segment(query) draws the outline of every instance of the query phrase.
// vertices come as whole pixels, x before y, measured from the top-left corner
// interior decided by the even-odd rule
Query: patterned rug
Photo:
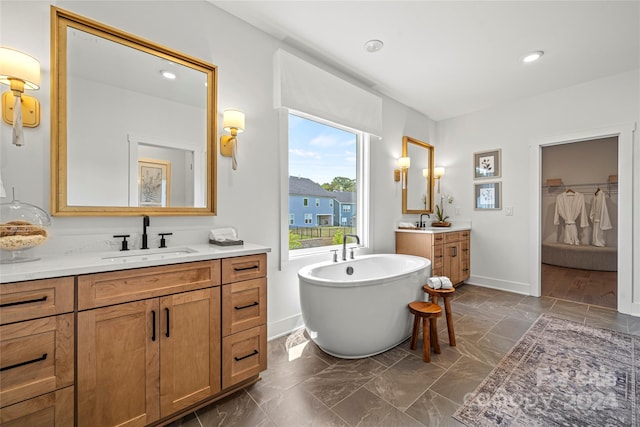
[[[465,404],[457,410],[452,417],[469,426],[640,426],[640,337],[599,328],[543,314],[483,382],[465,400]]]

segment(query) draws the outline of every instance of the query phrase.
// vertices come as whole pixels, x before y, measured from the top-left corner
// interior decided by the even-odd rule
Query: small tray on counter
[[[209,239],[209,243],[214,245],[223,246],[230,246],[243,245],[245,241],[241,240],[236,240],[228,239],[221,241],[220,241]]]

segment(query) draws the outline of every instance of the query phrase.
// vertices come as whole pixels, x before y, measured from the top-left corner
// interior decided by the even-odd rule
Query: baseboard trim
[[[529,284],[516,282],[507,281],[486,277],[472,275],[465,283],[471,284],[477,286],[506,291],[526,295],[531,295],[531,289]]]
[[[268,324],[268,340],[272,340],[279,337],[286,335],[297,329],[298,329],[304,325],[301,313],[300,313]]]

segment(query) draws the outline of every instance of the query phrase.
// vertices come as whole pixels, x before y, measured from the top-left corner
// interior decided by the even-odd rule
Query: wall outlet
[[[457,207],[455,207],[455,215],[458,216],[461,214],[461,208]]]
[[[513,216],[513,207],[511,206],[507,206],[509,207],[505,207],[505,215],[508,216]]]

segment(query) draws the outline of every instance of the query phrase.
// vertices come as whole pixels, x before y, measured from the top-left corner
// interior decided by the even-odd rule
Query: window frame
[[[356,134],[356,176],[357,188],[356,207],[359,213],[356,218],[355,225],[361,243],[358,247],[368,249],[370,245],[370,202],[371,198],[370,191],[370,150],[371,134],[336,123],[308,114],[283,107],[279,109],[281,131],[280,135],[281,151],[280,161],[282,166],[281,171],[281,213],[289,212],[289,120],[290,114]],[[341,249],[342,245],[331,245],[313,248],[289,250],[288,240],[289,236],[289,227],[286,221],[287,215],[283,214],[284,219],[281,223],[281,246],[280,250],[281,262],[326,253],[335,249]]]

